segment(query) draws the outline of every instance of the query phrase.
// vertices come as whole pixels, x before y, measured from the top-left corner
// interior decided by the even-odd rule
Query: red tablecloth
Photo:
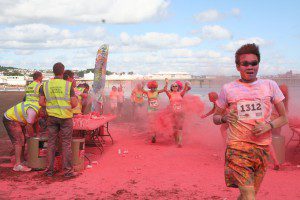
[[[117,117],[114,115],[102,115],[96,118],[92,117],[92,119],[90,115],[81,115],[83,116],[73,118],[73,130],[94,130],[98,128],[115,119]]]

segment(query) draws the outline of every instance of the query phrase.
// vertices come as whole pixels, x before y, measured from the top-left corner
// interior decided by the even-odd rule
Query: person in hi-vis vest
[[[26,91],[25,102],[26,100],[29,104],[33,104],[40,108],[39,101],[39,91],[40,87],[42,84],[43,76],[41,72],[37,71],[36,70],[33,74],[33,82],[26,86],[25,93]]]
[[[26,136],[25,135],[25,129],[27,135],[31,137],[34,135],[32,127],[36,120],[37,112],[38,108],[34,105],[29,104],[25,102],[21,102],[7,110],[4,114],[3,119],[3,123],[6,130],[14,148],[15,154],[15,164],[13,168],[14,171],[31,171],[31,169],[24,165],[24,160],[25,140]]]
[[[72,122],[73,115],[72,108],[76,107],[78,102],[73,88],[72,87],[70,82],[63,80],[63,75],[65,67],[62,63],[56,63],[53,67],[54,79],[51,79],[43,84],[43,87],[40,88],[40,98],[39,102],[40,106],[46,106],[46,110],[48,115],[47,122],[47,128],[49,136],[48,141],[48,165],[45,174],[48,176],[54,176],[54,171],[55,147],[58,134],[62,134],[60,135],[62,142],[62,163],[65,177],[73,177],[76,175],[73,171],[72,160],[72,154],[71,147],[73,127],[73,120]]]
[[[63,79],[72,83],[72,87],[74,88],[75,95],[77,96],[78,100],[78,105],[74,108],[72,110],[74,115],[81,114],[82,114],[82,100],[84,97],[84,99],[88,97],[88,94],[86,93],[84,93],[85,88],[81,87],[76,87],[76,80],[74,78],[74,72],[73,72],[70,70],[65,70],[63,77]]]
[[[25,93],[26,91],[26,97],[25,95],[24,101],[34,109],[36,114],[40,112],[39,111],[41,107],[39,104],[39,90],[42,84],[43,76],[42,72],[36,71],[33,74],[33,82],[26,86]],[[36,123],[35,129],[37,133],[38,131],[38,123]],[[34,128],[31,126],[27,126],[27,128]],[[33,130],[29,130],[29,132],[33,132]]]

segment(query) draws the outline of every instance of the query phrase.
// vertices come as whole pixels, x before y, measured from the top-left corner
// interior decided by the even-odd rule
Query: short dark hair
[[[74,78],[74,72],[73,72],[70,70],[65,70],[63,74],[63,79],[66,80],[69,78]]]
[[[87,83],[83,83],[83,86],[87,89],[89,89],[89,85]]]
[[[42,74],[40,71],[35,71],[33,74],[33,80],[36,80],[43,75]]]
[[[64,72],[65,67],[62,63],[58,62],[59,63],[55,63],[53,66],[53,72],[55,76],[62,75]]]
[[[257,45],[254,43],[250,44],[246,44],[242,46],[236,51],[235,56],[235,61],[236,65],[239,65],[240,63],[240,56],[244,54],[253,54],[257,56],[258,60],[259,63],[260,61],[260,54],[258,45]]]

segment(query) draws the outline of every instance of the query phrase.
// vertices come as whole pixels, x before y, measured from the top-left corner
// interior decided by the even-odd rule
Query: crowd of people
[[[73,130],[73,115],[80,114],[82,111],[82,100],[88,96],[89,85],[85,84],[79,84],[76,88],[76,83],[73,72],[69,70],[65,70],[65,66],[61,63],[56,63],[53,67],[54,78],[42,83],[43,77],[42,73],[37,71],[33,75],[33,82],[26,87],[26,94],[22,102],[19,103],[6,111],[3,117],[3,123],[14,148],[15,154],[15,163],[13,169],[15,171],[31,171],[31,168],[27,167],[24,157],[26,138],[36,136],[40,133],[42,128],[47,129],[48,142],[47,151],[48,165],[45,174],[48,176],[54,176],[54,162],[57,140],[59,136],[62,144],[62,168],[66,178],[77,176],[73,169],[72,162],[72,155],[71,146]],[[46,127],[43,121],[47,116]]]
[[[288,91],[286,86],[279,87],[275,81],[256,78],[259,70],[260,56],[259,47],[255,44],[247,44],[240,47],[235,54],[235,61],[236,69],[240,74],[240,78],[223,86],[219,94],[212,92],[207,94],[214,107],[207,113],[201,116],[202,119],[212,115],[214,124],[221,125],[220,129],[226,146],[225,161],[225,180],[227,186],[239,188],[240,194],[239,199],[254,199],[258,191],[267,169],[268,159],[270,152],[275,162],[274,168],[278,169],[278,162],[272,152],[271,137],[272,133],[280,134],[280,128],[287,123],[287,107]],[[26,87],[26,99],[4,112],[3,122],[15,150],[15,158],[14,171],[30,171],[31,169],[25,165],[24,158],[25,138],[35,136],[37,131],[34,125],[45,110],[47,115],[48,149],[48,164],[45,174],[49,176],[54,176],[54,162],[57,137],[60,136],[62,144],[62,167],[65,178],[77,176],[73,169],[71,155],[71,145],[73,129],[73,116],[82,113],[85,107],[82,103],[88,96],[89,84],[76,84],[73,71],[65,70],[63,63],[56,63],[53,67],[54,78],[42,83],[43,76],[39,71],[33,74],[33,82]],[[169,100],[168,112],[171,116],[172,130],[177,147],[182,147],[183,123],[185,116],[184,100],[186,92],[191,89],[191,84],[187,82],[175,81],[169,85],[169,80],[165,79],[165,87],[158,89],[157,81],[150,81],[146,84],[142,82],[138,83],[132,91],[131,96],[133,119],[138,118],[137,113],[141,110],[146,98],[148,121],[150,125],[149,132],[152,136],[151,142],[155,143],[157,139],[155,122],[160,104],[158,96],[165,92]],[[113,86],[109,96],[111,113],[121,116],[124,102],[124,89],[121,84],[119,87]]]

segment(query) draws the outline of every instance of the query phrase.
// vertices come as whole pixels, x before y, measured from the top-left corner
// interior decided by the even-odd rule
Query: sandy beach
[[[110,123],[110,130],[116,143],[111,144],[110,139],[106,141],[103,154],[95,147],[86,147],[86,155],[93,161],[97,161],[98,164],[92,164],[92,169],[85,169],[80,176],[73,179],[64,179],[61,173],[51,178],[44,176],[42,171],[37,171],[26,173],[13,172],[9,157],[10,144],[7,140],[7,135],[1,122],[1,135],[0,186],[0,199],[121,199],[236,199],[238,195],[238,190],[225,187],[224,179],[224,150],[219,127],[213,125],[211,118],[203,120],[199,118],[188,123],[193,125],[186,129],[183,141],[183,148],[177,148],[172,138],[167,135],[162,134],[158,136],[156,145],[150,142],[150,136],[145,129],[131,121],[125,121],[126,117]],[[287,161],[278,172],[273,170],[271,164],[269,168],[256,199],[273,200],[287,199],[291,200],[300,198],[300,182],[298,178],[300,174],[300,170],[297,166],[300,152],[295,152],[295,142],[287,150]],[[5,110],[22,99],[23,94],[14,92],[1,93],[1,117]],[[283,129],[287,139],[291,133],[286,125]],[[120,149],[122,153],[118,154]]]

